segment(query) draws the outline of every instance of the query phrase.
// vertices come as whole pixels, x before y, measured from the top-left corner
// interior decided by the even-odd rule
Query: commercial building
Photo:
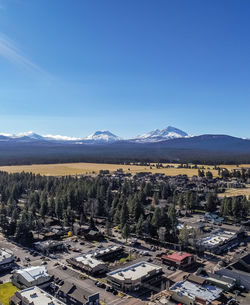
[[[111,260],[115,258],[116,259],[120,258],[123,254],[124,253],[124,249],[122,246],[112,245],[105,248],[103,247],[94,251],[90,252],[93,256],[94,257],[99,260],[106,261],[107,261]]]
[[[228,291],[233,290],[236,284],[236,280],[233,278],[226,276],[213,273],[210,272],[200,267],[196,273],[197,275],[202,277],[206,279],[206,281],[224,290],[224,291]]]
[[[63,242],[59,241],[49,240],[41,242],[36,242],[35,241],[34,246],[37,251],[41,252],[46,255],[48,255],[49,253],[60,252],[58,251],[63,251],[67,250]]]
[[[1,271],[12,268],[14,261],[14,257],[12,251],[3,248],[1,249],[0,250],[0,271]]]
[[[213,231],[208,235],[202,238],[197,242],[197,245],[201,251],[208,251],[212,252],[216,254],[220,254],[229,249],[238,246],[245,238],[245,232],[240,230],[241,231],[236,232],[230,231],[228,230],[218,229]]]
[[[74,283],[65,282],[60,288],[57,293],[57,297],[68,305],[99,305],[100,303],[99,297],[99,293],[94,293],[94,294],[87,291],[83,288],[75,285]]]
[[[47,293],[43,290],[38,287],[35,286],[21,291],[17,291],[10,301],[10,305],[66,305],[66,304]]]
[[[22,289],[34,286],[46,287],[50,284],[51,276],[49,275],[45,266],[34,266],[22,269],[21,269],[14,272],[11,278],[13,284],[19,288],[20,289]]]
[[[196,260],[195,256],[189,253],[181,252],[175,252],[169,255],[164,255],[161,257],[163,263],[168,265],[173,266],[176,268],[183,269],[181,268],[186,268],[194,264]]]
[[[136,291],[142,288],[147,288],[151,289],[154,285],[162,281],[162,267],[158,266],[144,261],[124,268],[118,269],[107,274],[107,280],[110,285],[114,288],[125,291]]]
[[[85,254],[87,255],[82,254],[84,255],[79,255],[70,259],[67,260],[68,263],[77,268],[88,273],[94,274],[96,275],[97,274],[104,273],[108,271],[108,267],[107,266],[103,261],[99,260],[98,260],[91,254]]]
[[[224,220],[224,218],[217,215],[218,214],[210,213],[206,213],[204,216],[204,220],[215,224],[222,224]]]
[[[207,285],[205,282],[201,281],[200,280],[200,284],[190,280],[186,280],[177,283],[170,287],[171,298],[177,302],[188,305],[201,304],[207,305],[210,304],[221,304],[220,301],[216,302],[220,297],[222,293],[222,289],[216,287],[211,285]]]
[[[250,254],[247,254],[227,266],[215,271],[216,274],[221,275],[228,277],[234,278],[235,279],[237,284],[240,285],[244,286],[247,290],[250,290]]]

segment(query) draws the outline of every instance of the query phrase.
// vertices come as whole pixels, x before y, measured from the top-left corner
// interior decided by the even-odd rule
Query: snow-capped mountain
[[[96,131],[96,132],[90,135],[83,139],[83,141],[88,141],[102,143],[107,143],[119,141],[121,140],[121,138],[115,135],[109,131]]]
[[[134,139],[133,140],[137,142],[143,142],[141,143],[152,142],[158,142],[173,139],[178,138],[189,137],[189,135],[185,132],[177,128],[170,126],[169,126],[161,130],[157,129],[156,129],[145,134],[143,134],[139,136]]]
[[[0,140],[3,141],[25,142],[34,141],[74,141],[81,140],[80,138],[72,137],[57,135],[40,135],[31,131],[28,132],[25,132],[16,134],[0,133]]]
[[[39,142],[43,141],[55,143],[84,144],[115,143],[113,142],[123,141],[130,142],[147,143],[164,141],[177,138],[190,137],[187,133],[181,130],[174,127],[169,126],[161,130],[157,129],[134,138],[125,140],[107,130],[101,131],[97,131],[93,133],[86,137],[72,137],[60,135],[53,135],[49,134],[45,135],[40,135],[36,133],[31,131],[22,133],[14,134],[4,133],[0,133],[0,141],[13,142]]]

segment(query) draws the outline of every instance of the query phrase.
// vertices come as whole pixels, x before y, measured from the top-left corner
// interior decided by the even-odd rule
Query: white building
[[[17,291],[10,301],[10,305],[64,305],[66,304],[61,301],[60,301],[54,297],[47,293],[38,287],[36,286],[21,291]]]
[[[214,300],[215,301],[220,297],[223,290],[214,286],[210,285],[200,285],[196,283],[186,280],[177,283],[170,287],[169,291],[170,291],[172,299],[178,302],[188,305],[193,305],[198,303],[201,304],[212,304]]]
[[[13,273],[12,279],[12,283],[20,289],[28,287],[37,286],[45,287],[49,285],[51,277],[48,273],[46,267],[44,266],[32,266],[30,267],[18,270]]]
[[[70,260],[67,261],[74,266],[82,270],[92,274],[104,273],[104,272],[108,271],[107,265],[103,262],[100,260],[96,259],[93,255],[94,254],[83,254],[70,259]]]
[[[124,268],[118,269],[107,274],[107,280],[109,284],[116,288],[120,290],[127,291],[135,291],[141,288],[149,288],[162,280],[162,267],[146,262],[141,262]]]
[[[212,231],[209,235],[200,239],[197,243],[201,250],[207,250],[212,252],[216,254],[221,254],[224,250],[232,248],[239,245],[244,239],[245,237],[245,232],[240,230],[241,231],[236,232],[230,231],[228,230],[219,229]]]
[[[1,249],[0,250],[0,270],[3,270],[11,268],[13,264],[14,260],[13,252],[9,250],[3,248]]]

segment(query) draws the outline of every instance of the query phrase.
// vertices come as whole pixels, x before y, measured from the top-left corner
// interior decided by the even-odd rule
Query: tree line
[[[205,200],[197,193],[190,191],[178,192],[175,186],[169,184],[167,180],[159,181],[148,181],[140,179],[130,179],[117,177],[103,176],[92,177],[88,176],[76,177],[72,176],[60,177],[50,177],[26,173],[9,174],[5,172],[0,172],[0,225],[2,232],[8,236],[13,236],[18,242],[27,243],[33,241],[32,231],[38,231],[47,226],[46,222],[51,218],[62,226],[73,227],[76,222],[80,225],[89,223],[93,217],[103,216],[107,219],[106,224],[107,230],[117,224],[125,239],[132,233],[139,235],[147,235],[154,238],[159,238],[159,228],[165,228],[165,241],[177,242],[179,237],[178,224],[178,218],[181,212],[191,213],[198,209],[203,209],[210,212],[215,211],[219,205],[222,216],[231,215],[238,217],[244,217],[249,214],[249,201],[244,197],[240,199],[224,199],[220,201],[215,193],[208,193]]]

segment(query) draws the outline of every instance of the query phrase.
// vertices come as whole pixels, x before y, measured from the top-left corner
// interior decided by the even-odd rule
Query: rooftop
[[[55,247],[61,245],[63,245],[63,242],[59,241],[50,240],[46,240],[46,241],[39,242],[35,242],[34,244],[35,246],[39,246],[40,248],[44,248]]]
[[[192,299],[194,301],[196,297],[207,300],[209,302],[211,302],[219,298],[221,293],[222,293],[222,289],[216,287],[212,285],[203,285],[203,286],[193,283],[189,281],[182,281],[177,283],[170,287],[169,291],[175,291],[180,296],[184,295]]]
[[[102,261],[95,259],[93,255],[91,254],[88,254],[84,255],[80,255],[73,258],[73,260],[74,260],[78,263],[82,263],[83,265],[88,266],[92,268],[96,267],[100,265],[104,265],[104,263]]]
[[[239,259],[228,266],[227,265],[227,269],[234,269],[240,272],[249,273],[250,273],[250,253],[249,253],[239,258]]]
[[[112,245],[106,248],[102,247],[104,248],[97,249],[94,251],[89,252],[92,254],[92,255],[97,257],[100,256],[114,252],[119,250],[122,249],[122,246]]]
[[[45,266],[34,266],[30,267],[18,270],[15,273],[22,275],[28,282],[32,282],[38,279],[38,278],[45,277],[50,277]]]
[[[1,248],[0,251],[0,264],[4,264],[10,262],[14,259],[13,254],[10,250],[7,250],[3,248]]]
[[[29,304],[36,305],[62,305],[66,304],[62,302],[52,296],[41,289],[39,287],[35,286],[35,287],[28,288],[17,293],[17,295],[19,294],[23,297],[21,298],[25,298],[28,300]]]
[[[188,257],[190,257],[193,255],[188,253],[182,252],[175,252],[172,254],[168,255],[164,255],[161,257],[169,260],[181,262],[183,260]]]
[[[231,239],[235,234],[235,232],[218,230],[214,232],[208,236],[201,239],[199,243],[204,246],[211,247],[218,245],[222,243]]]
[[[86,290],[82,287],[76,286],[74,283],[66,282],[61,286],[60,290],[69,296],[82,303],[85,304],[89,297],[92,296],[97,295],[97,293],[99,297],[98,291],[94,293]]]
[[[149,273],[153,271],[155,271],[159,273],[162,271],[162,268],[159,266],[146,262],[143,261],[143,262],[138,263],[124,268],[118,269],[109,273],[108,272],[108,276],[111,276],[118,280],[122,281],[125,280],[136,280],[141,278],[145,276]]]

